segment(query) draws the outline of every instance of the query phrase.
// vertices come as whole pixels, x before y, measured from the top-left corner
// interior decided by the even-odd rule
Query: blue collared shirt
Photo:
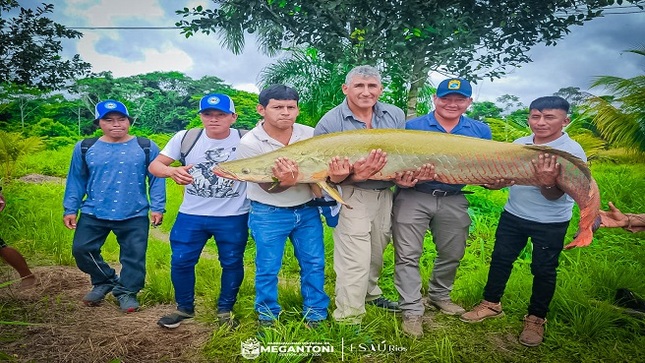
[[[467,117],[462,115],[457,125],[451,130],[450,134],[481,138],[491,140],[492,134],[490,127],[484,123]],[[408,121],[405,126],[405,129],[414,130],[418,130],[435,132],[448,133],[436,119],[433,111],[428,114]],[[449,192],[461,190],[465,185],[463,184],[449,184],[433,181],[416,184],[414,188],[419,191],[424,192],[430,192],[433,190],[438,189]]]

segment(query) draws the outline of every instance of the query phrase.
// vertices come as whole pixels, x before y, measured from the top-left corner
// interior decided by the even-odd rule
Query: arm
[[[624,213],[614,206],[612,202],[609,202],[609,211],[600,210],[601,227],[613,228],[618,227],[622,228],[631,232],[636,232],[645,230],[645,214],[626,214]]]
[[[6,205],[6,202],[4,197],[1,191],[0,192],[0,212],[1,212],[5,209]]]
[[[560,173],[560,165],[557,161],[557,156],[546,153],[540,153],[537,160],[532,160],[532,166],[539,183],[541,193],[547,200],[555,200],[560,198],[564,193],[557,185],[557,178]]]
[[[152,225],[156,226],[161,224],[163,219],[163,213],[165,212],[166,196],[166,188],[164,179],[156,176],[149,171],[148,172],[148,177],[150,201],[150,205]],[[153,161],[157,159],[160,155],[158,146],[153,142],[151,145],[151,157],[154,157]]]
[[[189,165],[176,167],[170,167],[169,165],[176,160],[160,153],[150,164],[148,170],[153,175],[160,178],[165,178],[169,177],[178,184],[183,185],[187,185],[193,182],[193,177],[188,171],[193,165]]]
[[[66,181],[66,185],[63,202],[64,212],[63,220],[65,226],[69,229],[74,229],[76,226],[77,215],[81,205],[84,196],[86,192],[87,184],[89,181],[89,172],[85,172],[85,166],[82,159],[81,154],[80,142],[75,145]]]

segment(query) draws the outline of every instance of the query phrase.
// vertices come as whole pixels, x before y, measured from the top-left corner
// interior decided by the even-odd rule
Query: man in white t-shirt
[[[230,127],[237,120],[233,100],[224,94],[209,94],[201,99],[199,114],[204,128],[187,155],[183,155],[182,143],[188,140],[186,130],[176,133],[149,167],[150,172],[158,177],[171,177],[177,184],[185,185],[184,198],[170,235],[172,253],[171,262],[171,278],[175,291],[177,311],[162,317],[157,324],[166,328],[177,328],[181,321],[194,316],[195,266],[208,239],[212,236],[215,240],[218,250],[218,257],[222,268],[220,294],[217,306],[218,322],[233,327],[239,325],[232,312],[244,275],[243,257],[248,238],[248,217],[249,203],[246,197],[246,183],[217,177],[212,171],[213,167],[221,162],[235,159],[236,153],[240,140],[240,133]],[[170,167],[170,163],[184,158],[186,166]]]
[[[540,181],[540,186],[513,185],[515,182],[500,180],[496,185],[485,185],[490,189],[498,189],[511,184],[508,200],[498,223],[495,243],[491,259],[487,283],[483,294],[484,300],[470,311],[463,314],[459,320],[471,323],[480,322],[486,319],[504,316],[501,300],[515,262],[530,238],[532,243],[531,272],[533,276],[532,292],[528,308],[528,313],[524,318],[524,328],[519,337],[519,342],[526,346],[536,346],[542,343],[548,308],[555,292],[558,262],[569,223],[572,217],[573,199],[557,186],[556,180],[560,172],[560,165],[557,161],[556,153],[540,153],[537,159],[533,161],[535,174]],[[513,141],[519,144],[548,146],[554,149],[565,151],[585,161],[586,156],[581,146],[567,135],[564,129],[570,122],[568,115],[569,103],[560,96],[546,96],[535,99],[530,105],[528,123],[533,134]]]

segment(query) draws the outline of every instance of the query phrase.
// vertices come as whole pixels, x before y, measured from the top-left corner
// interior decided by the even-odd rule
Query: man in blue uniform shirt
[[[423,336],[422,321],[424,310],[421,292],[422,285],[419,268],[419,263],[423,250],[423,243],[426,230],[430,228],[437,251],[429,287],[429,302],[442,312],[451,315],[465,313],[464,309],[450,300],[450,295],[459,263],[464,254],[471,219],[468,214],[468,202],[462,189],[465,185],[454,185],[431,181],[418,183],[411,188],[399,188],[394,200],[392,229],[395,252],[395,285],[400,295],[399,306],[403,313],[403,331],[412,336],[417,337]],[[441,81],[433,98],[435,108],[433,112],[407,122],[406,129],[446,133],[488,139],[492,138],[491,129],[485,124],[462,115],[472,103],[472,88],[469,82],[463,79],[452,78]]]

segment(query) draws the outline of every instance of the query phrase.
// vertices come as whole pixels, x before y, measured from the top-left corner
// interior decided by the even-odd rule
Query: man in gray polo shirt
[[[336,309],[333,313],[335,320],[358,324],[365,311],[365,304],[372,304],[390,311],[399,312],[398,304],[381,296],[382,292],[377,283],[382,269],[384,249],[390,241],[391,233],[392,182],[367,180],[372,175],[380,170],[387,161],[385,153],[380,150],[372,150],[369,155],[353,164],[353,173],[341,184],[343,199],[354,208],[341,208],[338,224],[333,233],[334,243],[334,267],[336,274],[335,295]],[[347,74],[345,83],[342,87],[346,98],[342,103],[325,114],[315,128],[314,135],[358,129],[394,128],[401,129],[405,128],[405,114],[400,108],[377,101],[383,91],[379,71],[372,66],[360,66],[354,68]]]

